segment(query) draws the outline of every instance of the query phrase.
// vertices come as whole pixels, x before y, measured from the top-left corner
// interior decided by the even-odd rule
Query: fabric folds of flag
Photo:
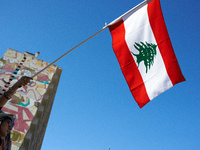
[[[164,20],[159,0],[154,0],[150,2],[147,0],[144,4],[137,9],[132,11],[130,11],[120,18],[119,18],[114,21],[108,26],[112,36],[112,41],[113,49],[119,62],[121,69],[130,89],[131,93],[138,104],[140,108],[141,108],[154,98],[163,92],[167,90],[176,84],[185,80],[184,76],[183,76],[181,71],[170,40]]]

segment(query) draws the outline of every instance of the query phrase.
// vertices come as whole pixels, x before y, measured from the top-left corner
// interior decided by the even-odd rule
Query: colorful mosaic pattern
[[[38,106],[41,104],[43,97],[54,74],[57,68],[55,65],[51,65],[51,66],[36,76],[30,84],[24,87],[19,88],[16,93],[12,96],[10,101],[4,106],[2,110],[7,113],[16,114],[15,125],[11,133],[12,149],[18,149],[20,146],[28,130],[33,118],[37,111]],[[24,54],[14,50],[8,49],[4,55],[0,60],[0,94],[1,94],[14,84],[20,77],[25,75],[28,76],[32,76],[50,63],[40,60],[29,54],[24,53]]]

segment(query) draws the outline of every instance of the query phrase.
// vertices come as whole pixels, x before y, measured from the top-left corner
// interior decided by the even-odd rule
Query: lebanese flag
[[[117,19],[112,22],[108,26],[112,36],[112,41],[113,49],[119,62],[120,66],[132,94],[139,106],[141,108],[150,101],[157,96],[163,92],[167,90],[176,84],[186,80],[182,74],[169,37],[164,20],[159,0],[155,0],[148,2],[151,0],[147,0],[142,3],[138,7],[131,10]]]

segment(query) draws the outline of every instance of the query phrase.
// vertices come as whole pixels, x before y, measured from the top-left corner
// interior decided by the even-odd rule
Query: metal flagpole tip
[[[108,26],[108,25],[105,21],[105,25],[102,30],[106,29]]]

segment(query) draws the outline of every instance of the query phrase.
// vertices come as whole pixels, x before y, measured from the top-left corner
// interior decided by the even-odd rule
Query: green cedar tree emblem
[[[150,70],[151,66],[153,66],[154,62],[154,59],[157,53],[156,50],[157,45],[151,43],[151,44],[146,42],[144,43],[145,42],[140,42],[140,44],[135,42],[134,46],[139,52],[139,54],[134,54],[132,51],[131,53],[135,56],[137,57],[137,62],[138,68],[140,63],[140,62],[144,61],[144,64],[146,68],[146,72],[147,74],[148,70]]]

